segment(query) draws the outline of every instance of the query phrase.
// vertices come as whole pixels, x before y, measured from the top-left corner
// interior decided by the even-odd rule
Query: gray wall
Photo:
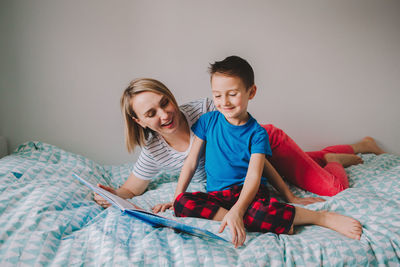
[[[30,140],[40,140],[106,164],[118,164],[133,161],[137,155],[128,155],[124,146],[122,119],[119,108],[119,98],[124,88],[132,78],[145,76],[160,79],[175,93],[179,103],[211,95],[207,70],[209,63],[233,54],[246,58],[254,66],[258,88],[257,96],[250,104],[250,112],[262,123],[272,123],[285,130],[305,149],[311,150],[338,143],[352,143],[367,135],[373,136],[389,152],[400,154],[400,126],[398,122],[400,93],[400,1],[319,1],[192,1],[164,0],[140,1],[72,0],[68,1],[40,0],[2,0],[0,4],[1,55],[0,78],[0,135],[7,136],[10,151],[20,143]]]

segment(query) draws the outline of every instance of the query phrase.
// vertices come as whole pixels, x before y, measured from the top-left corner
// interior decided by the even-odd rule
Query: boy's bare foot
[[[362,232],[362,227],[360,222],[350,217],[346,216],[337,213],[324,211],[321,212],[320,223],[317,223],[321,226],[323,226],[338,232],[348,237],[353,239],[360,240]]]
[[[355,154],[360,153],[373,153],[377,155],[379,155],[385,153],[387,153],[379,147],[376,142],[372,137],[366,136],[368,137],[365,137],[359,142],[352,145],[351,145],[353,148]]]
[[[363,162],[362,158],[356,155],[352,154],[331,153],[330,153],[328,153],[324,155],[324,157],[327,163],[332,162],[336,162],[340,163],[343,167],[349,167],[349,166],[358,164],[363,163]]]

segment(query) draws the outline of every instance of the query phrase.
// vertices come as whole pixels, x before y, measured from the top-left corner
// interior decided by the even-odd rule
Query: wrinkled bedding
[[[382,266],[400,266],[400,156],[385,154],[379,156],[362,154],[365,163],[347,168],[351,187],[333,197],[324,197],[326,202],[312,204],[307,207],[314,210],[327,209],[356,218],[363,224],[363,234],[360,241],[349,239],[331,230],[316,226],[295,227],[295,235],[285,235],[249,233],[244,247],[236,249],[229,243],[204,239],[176,232],[167,228],[155,228],[126,215],[114,208],[103,209],[93,202],[91,191],[72,177],[73,171],[94,184],[98,183],[118,187],[129,175],[132,165],[102,166],[84,157],[41,142],[29,142],[22,145],[12,154],[0,160],[0,266],[40,266],[44,265],[63,266],[153,266],[320,266],[365,265]],[[130,201],[149,210],[153,205],[170,200],[174,192],[177,179],[176,175],[162,173],[152,182],[146,192]],[[217,233],[220,223],[196,218],[174,218],[189,224]],[[301,196],[316,196],[292,186],[295,194]],[[191,183],[189,190],[204,190],[204,184]],[[229,231],[225,230],[220,236],[229,239]],[[163,215],[173,217],[171,210]]]

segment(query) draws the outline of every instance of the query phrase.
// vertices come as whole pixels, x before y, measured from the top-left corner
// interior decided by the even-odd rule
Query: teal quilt
[[[0,266],[227,266],[400,266],[400,156],[385,154],[379,156],[362,154],[365,163],[347,168],[351,187],[333,197],[324,197],[327,201],[308,205],[310,209],[335,211],[358,219],[363,224],[363,234],[360,241],[349,239],[331,230],[317,226],[305,226],[295,228],[296,235],[285,235],[249,233],[244,247],[236,249],[229,243],[216,240],[208,240],[176,232],[168,228],[154,228],[127,215],[112,207],[105,210],[93,202],[91,191],[71,176],[75,172],[93,184],[100,183],[116,187],[120,186],[129,175],[132,165],[106,166],[100,165],[84,157],[41,142],[29,142],[22,145],[12,154],[0,160]],[[152,182],[146,192],[130,201],[149,210],[153,205],[170,200],[173,196],[177,180],[176,176],[162,173]],[[183,222],[218,233],[219,222],[193,218],[174,218]],[[314,196],[312,194],[291,186],[295,194],[301,196]],[[204,184],[192,183],[189,190],[204,190]],[[225,230],[220,236],[229,239],[229,231]],[[172,212],[168,211],[163,215],[173,217]]]

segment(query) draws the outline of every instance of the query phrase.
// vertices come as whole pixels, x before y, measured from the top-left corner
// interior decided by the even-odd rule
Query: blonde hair
[[[123,93],[120,101],[122,113],[124,121],[125,131],[125,141],[127,149],[129,153],[133,152],[137,145],[144,146],[146,141],[149,137],[151,133],[155,133],[150,129],[141,127],[134,119],[137,119],[137,116],[133,109],[132,102],[133,98],[140,93],[145,92],[152,92],[161,95],[165,96],[178,108],[175,98],[169,89],[162,83],[154,79],[146,78],[140,78],[134,80],[130,82],[129,86],[125,89]]]

